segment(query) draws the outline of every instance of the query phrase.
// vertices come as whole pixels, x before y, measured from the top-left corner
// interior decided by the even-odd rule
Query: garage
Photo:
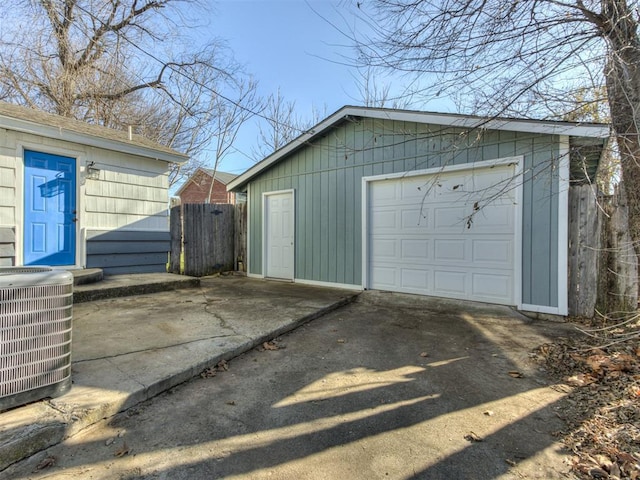
[[[516,171],[517,162],[513,159],[484,166],[470,165],[441,169],[427,175],[414,172],[377,179],[373,177],[366,178],[367,242],[368,288],[391,291],[512,305],[516,304],[517,259],[519,251],[517,231],[519,190]]]
[[[571,210],[571,182],[593,184],[600,157],[606,150],[609,127],[605,125],[476,116],[379,108],[345,106],[235,179],[227,189],[247,194],[247,274],[261,279],[275,274],[267,268],[272,244],[265,234],[270,226],[264,200],[283,191],[292,192],[293,231],[292,266],[286,279],[305,284],[360,290],[372,289],[460,299],[513,306],[522,311],[545,315],[567,315],[569,311],[569,274],[583,268],[582,254],[569,256],[571,226],[588,221],[582,212]]]

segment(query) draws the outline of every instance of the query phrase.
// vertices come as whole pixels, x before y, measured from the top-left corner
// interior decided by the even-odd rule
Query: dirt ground
[[[355,479],[539,479],[572,478],[570,452],[562,446],[562,432],[568,427],[559,417],[566,407],[568,386],[553,380],[531,354],[533,349],[573,334],[570,325],[529,320],[507,308],[378,292],[364,292],[357,301],[226,363],[211,366],[196,378],[6,470],[7,478],[162,479],[236,478]]]
[[[565,445],[572,453],[571,463],[575,474],[582,479],[635,480],[640,478],[640,340],[640,314],[631,314],[619,319],[575,319],[575,326],[582,334],[541,346],[535,350],[538,361],[554,376],[573,388],[557,414],[568,424],[561,435]]]

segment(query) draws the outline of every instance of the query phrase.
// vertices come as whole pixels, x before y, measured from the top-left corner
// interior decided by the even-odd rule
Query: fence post
[[[569,266],[569,290],[568,307],[570,315],[590,318],[594,316],[597,296],[599,258],[602,254],[600,212],[596,195],[591,185],[576,185],[569,188],[569,250],[568,254]]]
[[[181,270],[182,235],[182,223],[181,206],[175,206],[170,209],[170,231],[171,239],[170,250],[169,267],[168,271],[171,273],[178,274],[182,273]]]
[[[246,272],[247,270],[246,258],[247,238],[247,204],[245,203],[235,204],[235,211],[234,215],[235,219],[234,226],[234,267],[236,271]]]

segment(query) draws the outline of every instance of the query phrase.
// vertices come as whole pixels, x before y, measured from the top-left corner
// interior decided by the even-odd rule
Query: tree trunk
[[[640,257],[640,140],[639,136],[640,104],[640,40],[638,36],[638,23],[631,9],[624,0],[603,0],[601,32],[608,42],[609,50],[609,59],[605,73],[612,124],[618,144],[622,173],[622,179],[626,187],[629,227],[629,231],[636,255]]]

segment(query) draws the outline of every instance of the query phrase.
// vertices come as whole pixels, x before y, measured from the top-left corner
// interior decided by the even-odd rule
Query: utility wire
[[[306,131],[292,125],[287,124],[276,119],[268,116],[259,111],[247,107],[233,100],[227,96],[218,92],[207,85],[189,76],[183,71],[170,63],[164,61],[152,53],[144,49],[132,41],[125,35],[119,35],[118,38],[123,40],[143,54],[147,56],[163,66],[182,76],[197,85],[207,90],[239,108],[255,116],[302,133]],[[102,26],[107,26],[103,21],[90,11],[80,5],[76,5],[77,8],[85,13]],[[88,32],[82,31],[89,38]],[[142,81],[144,82],[144,79],[137,77]],[[72,21],[70,18],[66,20]]]

